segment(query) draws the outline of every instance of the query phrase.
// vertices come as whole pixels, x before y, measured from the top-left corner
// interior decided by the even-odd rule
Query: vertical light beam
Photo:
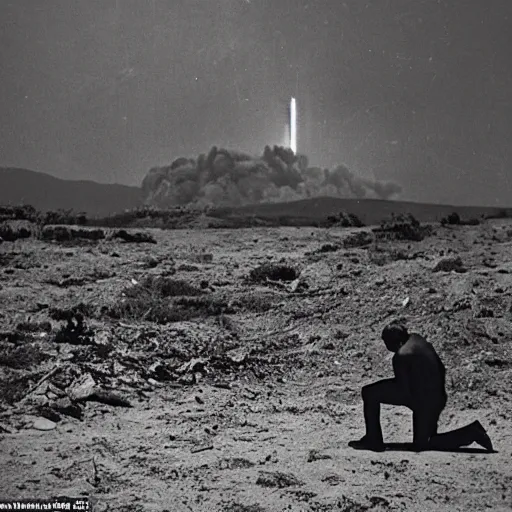
[[[290,103],[290,148],[296,155],[297,151],[297,122],[296,105],[296,101],[294,97],[292,97]]]

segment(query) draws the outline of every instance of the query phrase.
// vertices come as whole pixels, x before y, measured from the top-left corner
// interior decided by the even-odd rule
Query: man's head
[[[409,338],[409,334],[406,327],[401,324],[396,322],[392,322],[385,327],[382,333],[382,338],[385,344],[387,349],[392,352],[397,352],[401,346],[405,344]]]

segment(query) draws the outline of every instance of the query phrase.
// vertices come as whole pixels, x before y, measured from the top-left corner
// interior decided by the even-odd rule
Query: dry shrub
[[[24,227],[13,227],[8,224],[2,224],[0,227],[0,239],[9,242],[13,242],[19,239],[25,239],[31,237],[31,231]]]
[[[47,321],[43,322],[37,322],[25,321],[17,324],[16,329],[26,333],[51,332],[52,328],[51,324]]]
[[[203,292],[186,281],[184,280],[176,279],[160,276],[149,276],[139,283],[124,290],[124,294],[128,297],[136,297],[141,295],[148,294],[165,298],[169,297],[188,296],[195,296],[203,294]]]
[[[326,222],[326,227],[364,227],[364,223],[354,214],[342,211],[335,215],[328,216]]]
[[[32,375],[24,375],[14,378],[12,376],[0,380],[0,401],[13,405],[24,397],[31,386],[30,379],[35,377]]]
[[[93,345],[93,340],[94,332],[85,325],[83,315],[77,313],[67,318],[67,324],[61,327],[56,334],[54,341],[57,343],[67,343],[75,345]]]
[[[49,359],[49,355],[44,353],[36,346],[32,344],[28,344],[16,347],[10,346],[0,348],[0,366],[6,366],[13,369],[26,369],[38,365],[45,360]]]
[[[39,212],[33,207],[29,205],[23,205],[11,206],[5,205],[0,207],[0,221],[13,220],[25,220],[31,222],[36,222],[39,220],[40,216]]]
[[[265,312],[269,310],[273,307],[273,297],[268,294],[254,293],[250,293],[236,298],[232,303],[234,308],[249,311],[255,313]]]
[[[339,250],[340,250],[340,246],[336,244],[335,244],[328,243],[324,244],[316,251],[320,253],[335,252]]]
[[[254,282],[264,282],[268,280],[275,281],[291,281],[296,280],[299,274],[295,268],[285,265],[281,265],[266,263],[250,271],[249,279]]]
[[[141,232],[130,233],[125,230],[120,230],[113,233],[112,237],[113,239],[117,238],[122,240],[128,243],[148,243],[155,244],[157,243],[153,236],[147,233]]]
[[[99,229],[75,229],[64,226],[46,226],[41,232],[41,238],[46,241],[53,240],[59,242],[63,242],[77,240],[88,240],[97,241],[105,238],[105,234],[103,230]]]
[[[461,219],[458,213],[457,212],[453,212],[441,219],[441,225],[460,225],[461,223]]]
[[[144,320],[161,324],[190,320],[195,317],[204,316],[213,316],[229,312],[228,304],[220,299],[205,295],[205,292],[193,286],[185,281],[158,276],[147,278],[142,282],[124,290],[122,299],[118,301],[106,311],[109,317],[120,319]]]
[[[397,215],[393,214],[390,218],[385,220],[381,223],[380,227],[373,230],[378,240],[395,240],[420,241],[432,233],[431,226],[422,226],[418,220],[411,214],[403,214]]]
[[[374,237],[372,234],[365,231],[362,231],[348,236],[343,240],[343,244],[345,249],[353,248],[362,247],[368,246],[374,242]]]
[[[78,315],[82,315],[82,317],[94,317],[95,313],[95,307],[91,304],[86,304],[82,302],[68,308],[64,308],[54,307],[50,308],[48,313],[50,318],[56,321],[68,321],[74,318]]]

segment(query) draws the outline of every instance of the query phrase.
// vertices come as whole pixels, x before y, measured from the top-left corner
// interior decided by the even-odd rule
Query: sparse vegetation
[[[8,224],[2,224],[0,227],[0,239],[9,242],[13,242],[19,239],[25,239],[29,238],[32,234],[30,230],[24,227],[13,227]]]
[[[170,278],[158,276],[149,276],[139,283],[125,289],[123,293],[128,297],[137,297],[141,295],[147,294],[166,298],[170,297],[189,296],[193,296],[202,295],[204,292],[184,280]]]
[[[124,230],[120,230],[113,233],[112,238],[117,238],[129,243],[148,243],[155,244],[157,243],[153,236],[147,233],[138,232],[134,233],[130,233]]]
[[[20,205],[18,206],[0,206],[0,222],[5,221],[19,220],[23,220],[35,223],[39,221],[41,214],[33,207],[29,205]]]
[[[122,485],[122,480],[108,481],[125,471],[125,460],[131,460],[139,478],[136,489],[143,491],[157,475],[180,482],[183,491],[195,495],[197,478],[218,482],[201,503],[216,511],[230,481],[249,475],[250,496],[236,496],[242,502],[274,506],[262,495],[270,488],[283,488],[277,508],[295,507],[319,510],[339,508],[332,499],[332,487],[343,479],[343,493],[360,497],[359,478],[351,480],[352,470],[372,475],[381,468],[400,477],[407,507],[417,492],[422,469],[400,458],[382,463],[352,451],[345,474],[316,474],[322,459],[336,458],[332,447],[318,445],[327,422],[340,421],[363,428],[360,389],[371,373],[376,380],[392,372],[390,359],[382,360],[384,347],[369,342],[392,317],[418,326],[434,342],[446,364],[452,410],[456,415],[472,406],[477,417],[497,419],[493,437],[510,417],[506,383],[511,366],[507,351],[511,331],[507,239],[508,222],[471,229],[456,228],[418,244],[392,236],[381,244],[371,229],[330,232],[322,229],[265,229],[217,232],[158,233],[158,245],[125,244],[107,234],[101,244],[79,248],[33,240],[3,245],[0,254],[0,289],[3,300],[0,337],[0,435],[18,451],[23,449],[24,430],[33,430],[35,420],[53,420],[58,426],[45,434],[50,452],[35,444],[31,460],[70,472],[68,486],[80,485],[82,476],[95,475],[90,450],[111,448],[125,455],[119,459],[96,456],[98,476],[110,485]],[[210,447],[223,454],[230,443],[257,438],[262,441],[246,460],[232,458],[211,464],[199,454]],[[14,474],[6,473],[7,485],[41,477],[41,488],[51,486],[54,479],[30,465],[13,464]],[[115,399],[85,406],[90,397],[106,397],[105,393],[121,393],[135,408],[111,414]],[[77,450],[83,429],[113,433],[101,437],[101,446]],[[384,429],[391,436],[407,430],[410,415],[391,415]],[[466,499],[459,487],[445,493],[460,500],[460,509],[476,504],[475,494]],[[164,446],[171,447],[181,462],[170,466],[158,456]],[[385,508],[383,499],[370,496],[358,508]],[[506,489],[508,475],[498,469],[493,478]],[[285,455],[289,474],[275,474]],[[458,458],[452,457],[452,465],[440,471],[449,479]],[[472,472],[460,464],[455,469],[466,478]],[[294,430],[283,437],[279,429],[284,423]],[[477,458],[495,469],[496,459]],[[485,494],[486,503],[499,504],[501,497],[494,499]],[[278,435],[275,453],[267,441]],[[233,473],[227,480],[219,477],[219,471]],[[69,454],[64,466],[59,456]]]
[[[98,241],[105,238],[105,234],[103,230],[99,229],[75,229],[64,226],[45,226],[41,232],[41,239],[46,241],[53,240],[59,242],[66,242],[76,240],[83,240]]]
[[[360,247],[364,247],[368,246],[373,243],[375,238],[372,234],[368,232],[363,231],[361,232],[355,233],[348,236],[343,240],[343,246],[347,249]]]
[[[108,316],[119,319],[144,320],[161,324],[188,320],[200,316],[214,316],[229,312],[228,304],[223,300],[209,296],[202,290],[183,280],[174,279],[163,277],[148,277],[143,281],[125,289],[121,298],[107,310]]]
[[[85,317],[94,317],[95,313],[95,307],[91,304],[87,304],[80,302],[74,306],[67,308],[51,307],[48,311],[48,315],[52,320],[59,321],[69,321],[78,316]]]
[[[461,223],[461,219],[458,213],[456,212],[452,212],[452,213],[442,219],[441,220],[441,224],[444,225],[460,225]]]
[[[50,356],[41,351],[39,347],[27,343],[27,344],[19,346],[8,345],[3,347],[0,350],[0,367],[5,366],[14,369],[26,369],[37,365],[49,359]]]
[[[321,253],[334,252],[340,250],[340,246],[337,244],[327,243],[325,244],[324,244],[319,248],[317,252]]]
[[[68,343],[74,345],[88,345],[93,344],[93,331],[86,326],[84,316],[79,313],[74,313],[66,318],[67,323],[59,329],[55,336],[55,343]]]
[[[232,303],[233,308],[247,311],[260,313],[265,312],[269,310],[273,307],[274,302],[273,297],[268,294],[259,293],[255,292],[250,292],[250,293],[237,297]]]
[[[442,218],[440,222],[442,226],[453,225],[469,225],[474,226],[480,224],[480,220],[478,218],[474,217],[467,220],[462,220],[457,212],[453,212],[447,216]]]
[[[267,280],[274,281],[291,281],[296,280],[299,274],[295,268],[285,265],[272,264],[268,263],[269,264],[264,264],[250,271],[249,279],[254,282],[266,282]]]
[[[41,213],[38,215],[39,219],[38,223],[44,226],[47,225],[76,225],[83,226],[88,223],[87,215],[84,213],[76,213],[72,210],[59,210],[55,211],[48,211],[44,213]]]
[[[512,211],[508,209],[501,209],[495,213],[487,214],[486,217],[488,219],[504,219],[511,218],[512,216]]]
[[[336,215],[330,216],[327,217],[326,226],[329,227],[364,227],[364,223],[354,214],[342,211]]]
[[[431,226],[422,226],[418,220],[411,214],[403,215],[397,215],[393,214],[390,219],[385,220],[381,223],[380,227],[373,230],[378,240],[395,240],[416,241],[420,241],[433,232]]]

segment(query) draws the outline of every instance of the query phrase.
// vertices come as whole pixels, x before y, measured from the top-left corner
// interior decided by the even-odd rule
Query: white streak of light
[[[292,151],[296,154],[297,150],[297,127],[296,104],[296,100],[292,96],[290,104],[290,147]]]

